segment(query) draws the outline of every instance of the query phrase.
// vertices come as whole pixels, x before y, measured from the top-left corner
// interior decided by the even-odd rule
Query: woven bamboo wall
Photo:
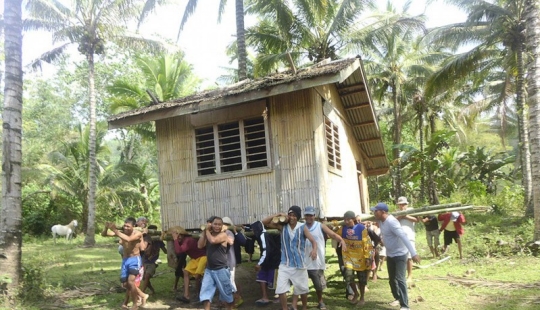
[[[340,127],[343,171],[340,175],[329,173],[327,167],[326,146],[324,138],[324,122],[321,95],[315,88],[267,98],[271,169],[262,170],[256,174],[237,173],[207,178],[198,177],[196,170],[194,129],[189,115],[171,118],[156,122],[161,200],[162,225],[164,229],[179,225],[189,229],[199,228],[210,215],[229,216],[236,224],[248,224],[277,212],[284,212],[292,205],[306,206],[311,205],[321,209],[326,216],[342,216],[346,210],[359,210],[360,197],[356,175],[356,152],[346,142],[349,133],[343,129],[346,124],[336,115],[330,113],[329,117]],[[326,88],[326,96],[338,95]],[[339,105],[339,101],[332,99],[331,103]]]
[[[353,135],[350,130],[350,126],[344,116],[344,111],[339,96],[332,84],[325,86],[316,88],[317,96],[327,99],[324,108],[319,108],[314,111],[315,123],[319,143],[317,149],[324,153],[322,164],[321,173],[326,174],[324,178],[326,186],[325,191],[323,212],[328,217],[342,217],[345,212],[351,210],[358,214],[368,212],[361,209],[362,205],[369,206],[369,195],[367,195],[367,183],[365,180],[365,174],[362,174],[360,186],[357,174],[357,162],[362,162],[362,157]],[[335,124],[339,127],[339,132],[342,169],[339,171],[328,169],[326,153],[326,145],[324,127],[324,116],[326,116]],[[365,187],[365,192],[361,193],[359,189]]]

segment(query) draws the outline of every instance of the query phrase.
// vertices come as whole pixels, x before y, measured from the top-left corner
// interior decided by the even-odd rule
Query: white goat
[[[54,241],[54,244],[56,244],[56,236],[66,236],[66,240],[71,241],[71,240],[75,233],[75,227],[78,225],[77,220],[73,220],[67,225],[62,225],[58,224],[53,226],[52,227],[51,229]]]

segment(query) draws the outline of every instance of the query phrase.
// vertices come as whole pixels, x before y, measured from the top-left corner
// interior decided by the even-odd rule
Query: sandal
[[[272,302],[269,300],[260,299],[255,302],[257,306],[265,306],[269,304],[270,303]]]
[[[185,303],[190,303],[190,299],[189,299],[184,296],[181,296],[176,298],[177,300],[182,302]]]

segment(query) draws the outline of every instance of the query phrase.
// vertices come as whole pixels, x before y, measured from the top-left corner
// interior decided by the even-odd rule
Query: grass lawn
[[[464,259],[459,261],[456,245],[452,245],[450,250],[451,260],[423,269],[415,269],[409,290],[410,308],[418,309],[540,309],[540,271],[537,258],[529,255],[509,255],[493,246],[494,239],[513,240],[519,229],[532,229],[529,224],[515,220],[514,225],[499,225],[495,232],[484,224],[490,222],[481,216],[467,217],[470,225],[465,227],[466,233],[463,239],[464,249]],[[25,240],[23,248],[23,266],[26,270],[26,284],[23,289],[25,302],[17,309],[119,309],[124,296],[119,280],[120,257],[114,239],[97,237],[97,246],[92,248],[82,247],[83,237],[76,238],[71,245],[61,239],[55,246],[50,238]],[[175,300],[175,293],[171,291],[174,280],[174,271],[164,263],[157,270],[157,275],[152,281],[157,293],[149,298],[149,309],[202,309],[202,304],[195,302],[186,305]],[[332,248],[327,245],[327,271],[328,287],[324,294],[328,309],[344,309],[361,308],[350,304],[345,298],[344,284],[338,270],[337,259]],[[239,309],[256,309],[254,301],[261,297],[260,289],[255,280],[254,263],[243,262],[237,273],[237,282],[241,287],[244,303]],[[384,278],[374,282],[369,282],[363,309],[397,309],[386,304],[392,300],[385,268],[378,275]],[[436,260],[431,259],[422,228],[417,228],[417,250],[423,258],[422,265],[426,265]],[[315,294],[309,296],[309,309],[317,309]],[[276,303],[260,309],[280,309]],[[167,259],[163,253],[160,258]],[[253,258],[258,258],[257,251]]]

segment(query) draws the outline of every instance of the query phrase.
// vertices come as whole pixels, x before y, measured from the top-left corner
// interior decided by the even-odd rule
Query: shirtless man
[[[138,310],[138,298],[140,297],[142,302],[141,305],[144,306],[149,295],[145,294],[136,287],[135,282],[135,277],[139,274],[142,264],[140,253],[141,249],[141,243],[143,235],[140,231],[134,230],[136,220],[130,217],[125,220],[123,227],[123,232],[119,231],[114,223],[106,222],[106,228],[111,230],[114,234],[120,238],[120,242],[123,247],[123,255],[120,280],[126,288],[126,297],[122,306],[122,308],[127,309],[128,307],[129,298],[131,297],[133,304],[131,308],[133,310]]]

